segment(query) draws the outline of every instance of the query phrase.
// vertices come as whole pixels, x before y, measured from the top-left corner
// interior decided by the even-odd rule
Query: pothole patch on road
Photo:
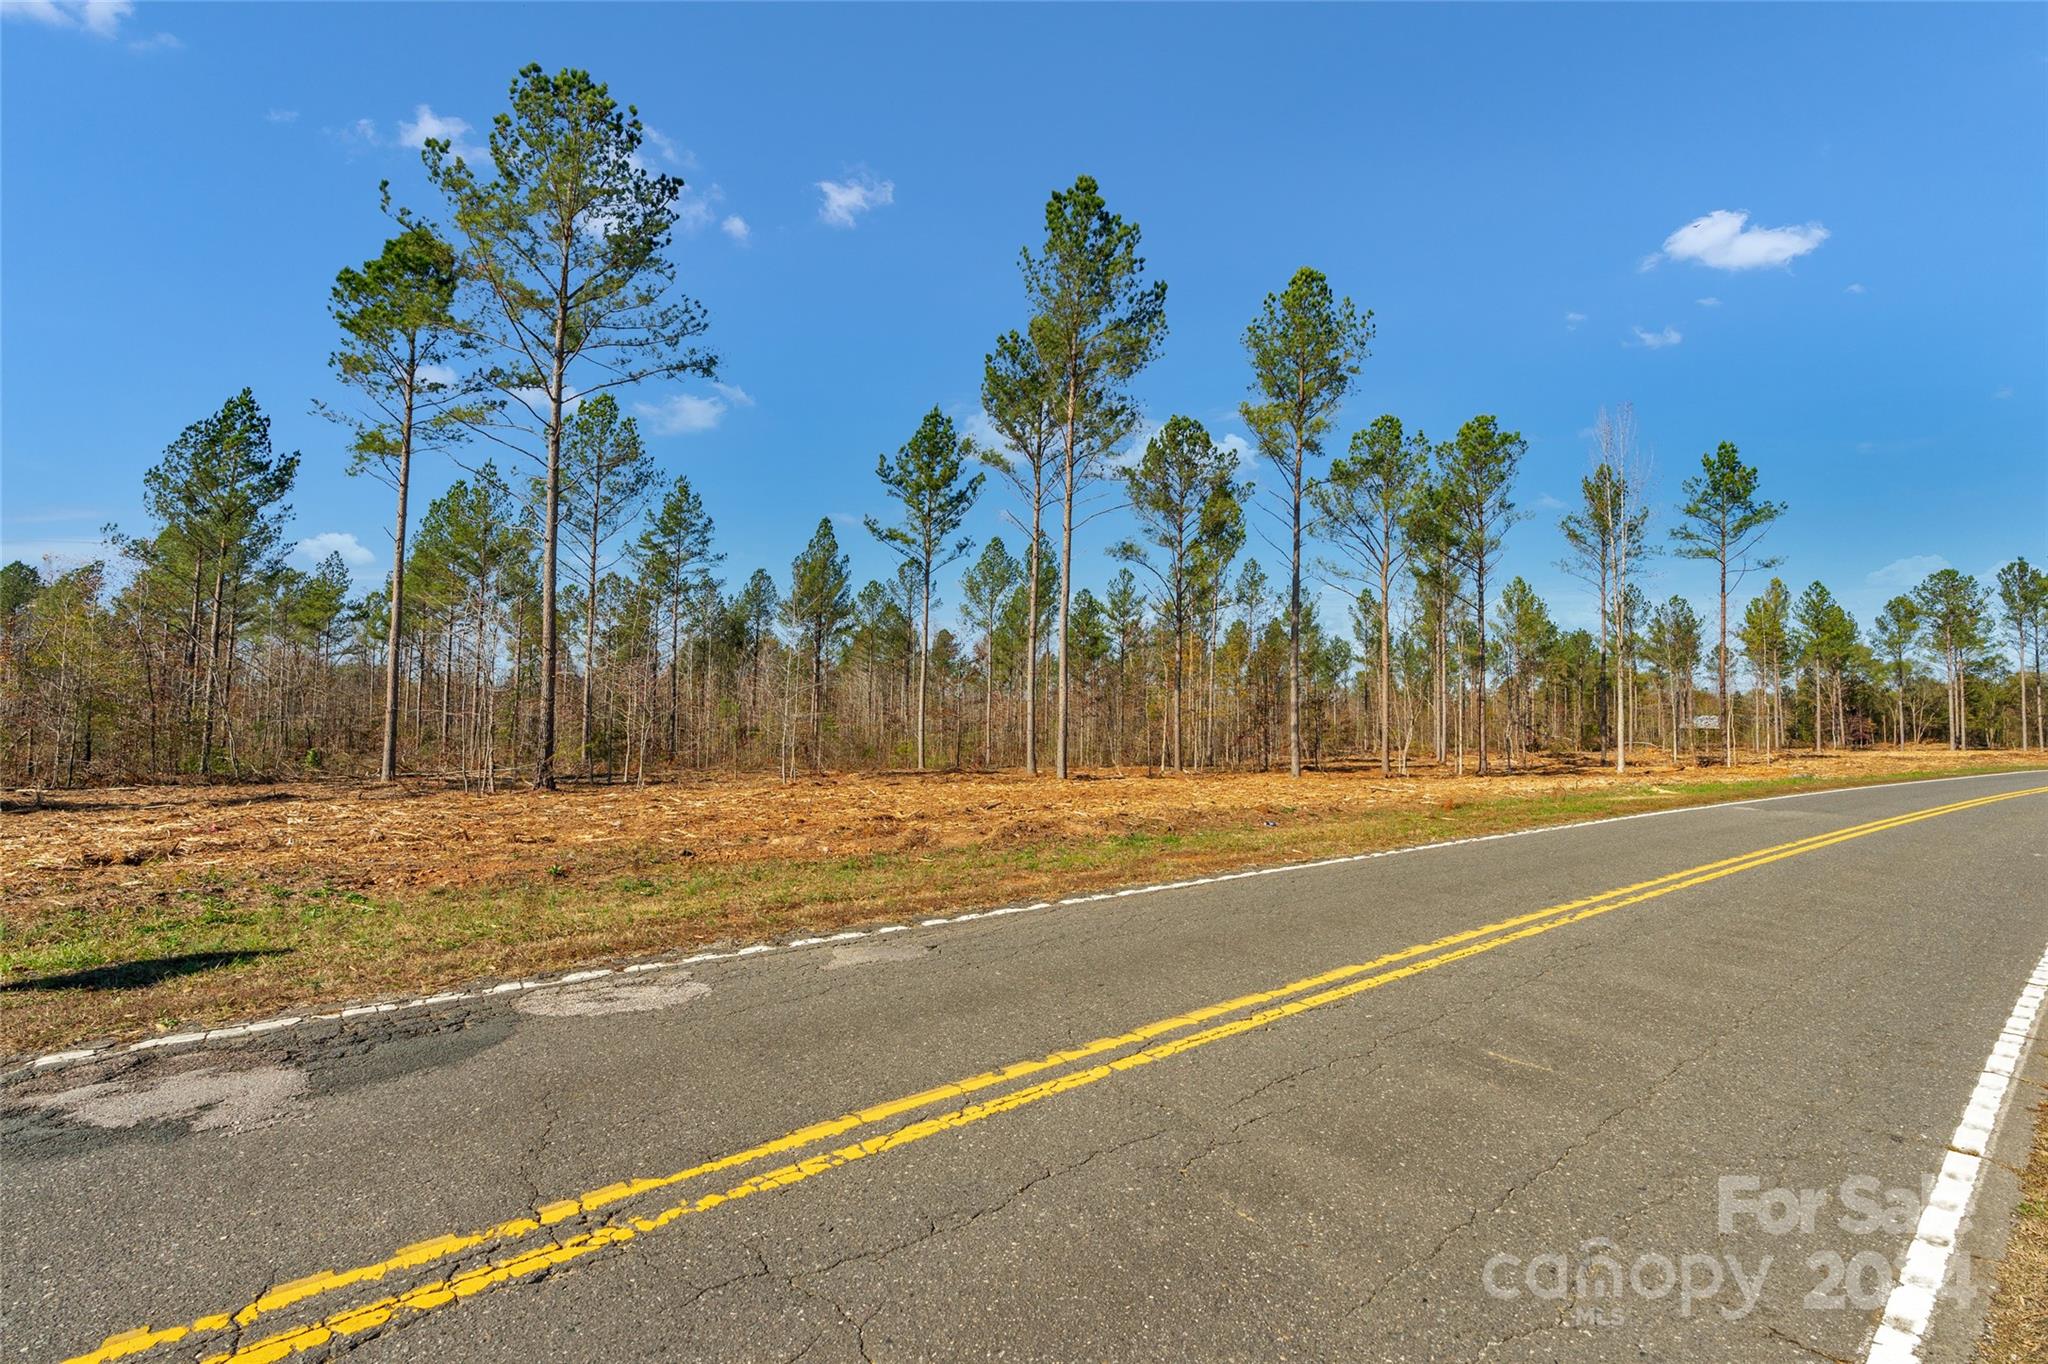
[[[655,1011],[685,1004],[708,993],[711,986],[701,981],[683,979],[663,981],[609,980],[529,991],[514,998],[513,1007],[523,1014],[544,1017],[590,1017]]]
[[[882,939],[833,947],[830,959],[822,964],[820,969],[831,970],[882,963],[920,960],[932,950],[929,946]]]
[[[307,1076],[299,1068],[277,1065],[242,1067],[206,1065],[159,1074],[144,1080],[105,1079],[52,1092],[22,1096],[25,1102],[78,1124],[108,1130],[124,1130],[148,1124],[183,1122],[193,1131],[245,1131],[270,1124],[307,1091]]]

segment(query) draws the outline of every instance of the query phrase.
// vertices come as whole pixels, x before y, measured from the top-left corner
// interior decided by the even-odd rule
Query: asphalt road
[[[2048,945],[2048,794],[2026,794],[1891,825],[1896,817],[2048,785],[2038,773],[1843,792],[1683,812],[1204,884],[484,1001],[283,1030],[236,1046],[83,1063],[9,1083],[0,1112],[0,1296],[6,1357],[63,1359],[145,1324],[176,1339],[113,1341],[100,1357],[424,1360],[1293,1359],[1862,1360],[1986,1061]],[[1966,1278],[1936,1303],[1922,1358],[1969,1359],[2047,1065],[2034,1028],[1997,1124],[1950,1268]]]

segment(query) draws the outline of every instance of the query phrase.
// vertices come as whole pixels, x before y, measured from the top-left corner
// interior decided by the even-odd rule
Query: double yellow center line
[[[309,1351],[334,1340],[425,1313],[659,1230],[676,1220],[764,1191],[795,1184],[850,1163],[998,1116],[1109,1078],[1554,929],[1762,866],[1935,817],[2047,792],[2047,786],[1954,802],[1765,848],[1475,927],[1357,963],[1157,1020],[1117,1034],[866,1107],[667,1175],[616,1182],[484,1229],[416,1242],[375,1263],[316,1274],[274,1287],[238,1311],[204,1316],[183,1325],[123,1331],[66,1364],[102,1364],[202,1333],[241,1328],[318,1296],[431,1265],[475,1248],[516,1240],[617,1203],[773,1156],[787,1155],[865,1127],[1013,1081],[1106,1057],[1025,1086],[767,1170],[727,1189],[679,1202],[650,1214],[618,1216],[593,1230],[557,1239],[247,1343],[210,1358],[206,1364],[264,1364]]]

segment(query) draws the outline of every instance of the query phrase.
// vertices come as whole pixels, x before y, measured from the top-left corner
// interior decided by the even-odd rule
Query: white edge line
[[[311,1021],[335,1021],[583,983],[615,974],[640,973],[806,948],[863,936],[968,922],[1043,909],[1060,908],[1263,876],[1313,870],[1384,858],[1457,848],[1490,841],[1569,832],[1634,820],[1734,809],[1778,801],[1992,778],[2041,775],[2044,770],[2024,769],[1801,791],[1751,799],[1684,806],[1467,837],[1133,887],[1028,904],[957,913],[826,936],[698,953],[678,959],[572,971],[560,976],[517,981],[402,1000],[352,1006],[313,1015],[298,1015],[37,1056],[20,1068],[29,1072],[114,1055],[241,1038]]]
[[[1941,1165],[1866,1355],[1866,1364],[1916,1364],[1959,1235],[1972,1204],[1999,1117],[2011,1092],[2013,1074],[2040,1019],[2044,997],[2048,997],[2048,951],[2044,951],[1986,1059]]]

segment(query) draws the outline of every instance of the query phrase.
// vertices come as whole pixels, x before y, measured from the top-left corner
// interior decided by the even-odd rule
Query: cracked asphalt
[[[2048,942],[2048,796],[2028,796],[1867,835],[1565,925],[1009,1108],[998,1097],[1129,1054],[1140,1042],[532,1228],[538,1209],[626,1179],[675,1172],[863,1107],[1500,920],[1780,844],[1967,798],[2042,785],[2037,773],[1712,808],[951,925],[578,988],[299,1028],[187,1053],[120,1057],[11,1080],[0,1098],[0,1350],[7,1358],[64,1359],[131,1327],[203,1324],[132,1359],[258,1358],[275,1333],[420,1290],[383,1320],[292,1340],[292,1357],[409,1360],[1861,1360],[1930,1179],[2008,1011]],[[2048,1072],[2035,1040],[1926,1346],[1930,1360],[1968,1360],[2015,1196],[2032,1096]],[[984,1099],[996,1110],[815,1168],[459,1297],[427,1289],[821,1154]],[[304,1274],[373,1264],[405,1246],[507,1223],[514,1232],[240,1320],[221,1319]]]

